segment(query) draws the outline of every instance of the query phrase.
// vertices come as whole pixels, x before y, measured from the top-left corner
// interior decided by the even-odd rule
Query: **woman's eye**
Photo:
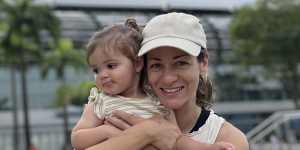
[[[151,64],[149,68],[154,71],[159,71],[161,67],[161,64]]]
[[[107,68],[111,69],[115,69],[118,65],[115,63],[110,63],[112,64],[107,64]]]
[[[180,67],[183,66],[189,65],[189,63],[185,61],[177,61],[175,64],[175,65]]]

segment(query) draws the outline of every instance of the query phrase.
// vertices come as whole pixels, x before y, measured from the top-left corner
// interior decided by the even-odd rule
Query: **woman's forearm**
[[[93,146],[87,149],[88,150],[110,150],[114,149],[131,150],[140,150],[144,147],[153,142],[153,138],[146,133],[148,132],[144,132],[146,128],[142,125],[137,125],[133,127],[128,129],[123,132],[118,136],[111,138],[103,142]]]
[[[102,125],[97,127],[92,128],[82,129],[72,132],[71,138],[73,147],[76,149],[85,149],[96,144],[101,142],[113,136],[114,133],[115,135],[120,133],[123,132],[113,127],[111,127],[106,125]]]
[[[181,135],[177,140],[176,145],[176,150],[206,150],[211,148],[212,144],[209,144],[198,141],[193,140],[192,138],[185,135]]]
[[[189,136],[181,135],[176,142],[176,150],[213,150],[217,149],[222,150],[235,150],[235,146],[233,144],[226,142],[216,142],[212,144],[210,144],[203,142],[194,140],[190,137]]]

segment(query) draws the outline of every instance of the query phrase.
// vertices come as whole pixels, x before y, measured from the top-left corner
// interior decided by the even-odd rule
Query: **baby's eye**
[[[94,68],[92,69],[93,73],[98,74],[99,72],[100,71],[96,68]]]
[[[112,69],[114,69],[119,65],[115,63],[109,63],[111,64],[107,64],[107,68]]]

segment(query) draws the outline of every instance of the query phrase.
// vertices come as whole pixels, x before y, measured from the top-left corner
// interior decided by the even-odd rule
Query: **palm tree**
[[[57,77],[60,82],[62,87],[67,87],[66,83],[65,74],[66,67],[72,67],[76,69],[77,71],[81,70],[86,67],[85,62],[84,55],[83,51],[78,50],[74,50],[73,47],[72,41],[68,39],[60,39],[57,45],[58,46],[54,48],[54,51],[50,51],[46,54],[43,62],[41,65],[41,74],[43,78],[46,78],[48,74],[49,70],[54,69]],[[64,149],[67,149],[70,143],[70,139],[68,119],[67,107],[69,103],[69,96],[64,96],[66,97],[61,97],[63,101],[63,113],[65,141]],[[69,88],[64,88],[67,89]]]
[[[64,101],[61,101],[67,98],[72,105],[81,106],[82,106],[88,102],[87,97],[89,96],[89,92],[92,87],[95,87],[95,82],[93,81],[83,81],[77,85],[69,86],[70,85],[63,86],[59,86],[61,87],[57,88],[55,102],[56,100],[56,105],[61,106],[63,105]]]
[[[46,6],[38,5],[34,5],[31,0],[12,0],[10,1],[1,1],[1,16],[3,20],[7,23],[7,27],[1,40],[1,46],[3,49],[3,54],[5,57],[7,62],[13,64],[12,67],[17,69],[21,75],[21,79],[22,99],[23,103],[25,135],[26,149],[29,150],[31,146],[31,138],[29,118],[28,111],[28,101],[27,86],[26,73],[29,66],[36,64],[40,62],[43,56],[43,50],[45,46],[54,41],[54,44],[60,33],[59,26],[59,21],[53,13],[50,8]],[[42,41],[41,33],[43,32],[49,33],[49,41]]]
[[[7,65],[10,69],[10,74],[11,80],[10,78],[11,86],[11,97],[13,105],[13,109],[12,107],[13,113],[13,146],[15,150],[18,150],[19,148],[19,138],[18,131],[19,133],[18,124],[18,114],[17,112],[18,110],[16,86],[16,60],[12,59],[14,58],[9,58],[5,56],[5,52],[3,48],[1,46],[0,51],[0,65],[3,66],[7,67]],[[2,32],[7,30],[8,28],[8,24],[3,20],[1,20],[0,25],[0,31]],[[2,6],[2,1],[0,1],[0,6]],[[1,19],[3,19],[2,17]]]
[[[89,95],[89,90],[96,85],[95,84],[95,83],[91,81],[82,81],[81,83],[74,85],[61,85],[57,88],[56,93],[56,97],[55,101],[57,106],[64,106],[64,108],[66,108],[65,106],[70,103],[77,106],[83,106],[83,104],[86,104],[88,100],[87,98]],[[66,150],[69,148],[68,145],[70,143],[66,143],[63,149]],[[67,140],[69,140],[70,134],[65,129],[65,133],[68,133],[67,138]],[[66,116],[66,111],[63,111],[64,115],[65,118]]]

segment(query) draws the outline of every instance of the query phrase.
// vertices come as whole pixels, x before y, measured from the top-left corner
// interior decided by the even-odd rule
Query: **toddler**
[[[114,25],[94,34],[87,45],[87,62],[95,75],[96,87],[92,88],[90,92],[89,101],[84,111],[89,111],[93,113],[82,113],[90,115],[82,115],[81,118],[73,129],[71,137],[73,147],[78,150],[87,148],[103,141],[121,132],[120,130],[112,126],[104,124],[104,118],[109,115],[115,110],[120,110],[146,118],[150,118],[155,113],[162,113],[164,110],[154,98],[144,92],[142,75],[144,62],[142,58],[138,58],[137,54],[141,44],[142,36],[134,19],[128,19],[124,25]]]

